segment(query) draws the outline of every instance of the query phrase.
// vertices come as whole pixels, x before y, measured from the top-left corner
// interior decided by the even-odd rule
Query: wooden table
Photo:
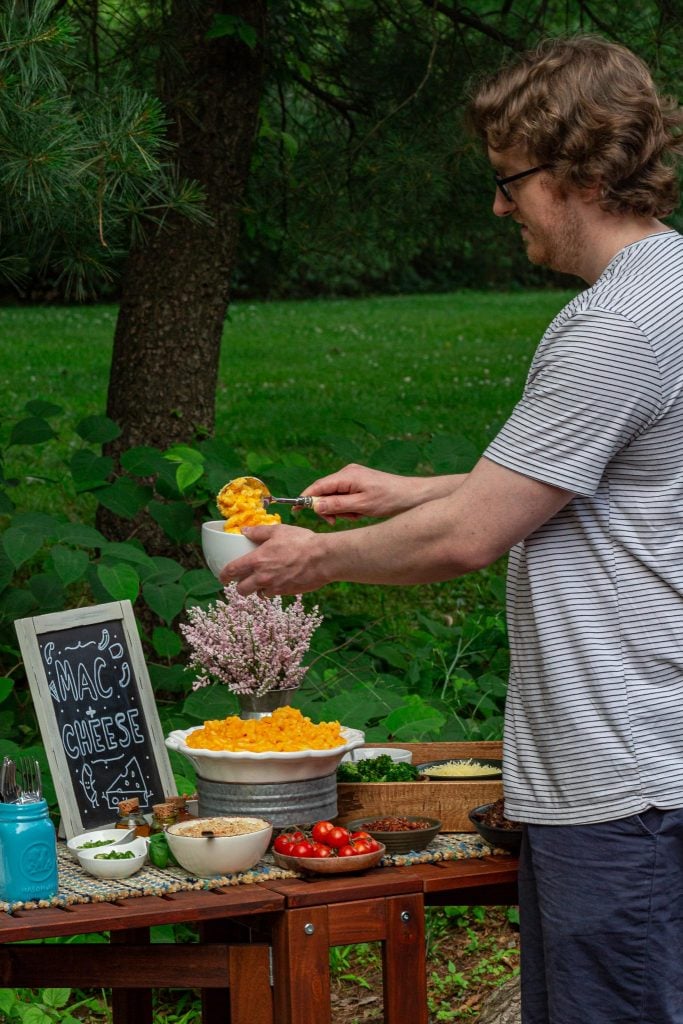
[[[323,1024],[330,1021],[329,947],[377,940],[383,944],[384,1010],[386,1024],[427,1024],[424,904],[515,905],[517,861],[511,857],[497,856],[407,867],[382,868],[359,875],[277,880],[257,884],[56,908],[20,911],[13,915],[0,914],[0,987],[44,987],[113,988],[113,1024],[150,1024],[152,1016],[151,988],[191,988],[201,990],[203,1024]],[[198,924],[200,943],[183,945],[150,943],[150,926],[180,923]],[[18,945],[22,941],[100,932],[109,931],[111,944]]]

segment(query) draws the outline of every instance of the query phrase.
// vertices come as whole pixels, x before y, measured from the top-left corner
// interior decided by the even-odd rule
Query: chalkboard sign
[[[67,838],[88,829],[110,825],[116,820],[118,801],[138,796],[142,812],[149,812],[152,805],[177,792],[130,603],[125,601],[17,620],[15,626],[50,767]]]

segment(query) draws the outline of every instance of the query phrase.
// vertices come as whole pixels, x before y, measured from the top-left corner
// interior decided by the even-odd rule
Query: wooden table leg
[[[386,936],[383,946],[384,1012],[385,1024],[428,1024],[424,902],[422,894],[388,897],[385,902],[386,912]]]
[[[112,989],[112,1016],[113,1024],[152,1024],[153,1019],[152,1000],[152,987],[143,989],[137,988],[133,989],[119,988]],[[149,944],[150,936],[148,927],[116,931],[110,932],[110,945],[138,944],[143,945]]]
[[[331,1024],[328,914],[326,906],[288,910],[277,917],[273,925],[274,1017],[277,1024]]]

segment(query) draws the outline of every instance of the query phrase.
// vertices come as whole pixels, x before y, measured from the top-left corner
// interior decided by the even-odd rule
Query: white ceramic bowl
[[[239,783],[285,782],[319,778],[333,774],[345,753],[364,744],[364,733],[341,726],[344,744],[337,747],[323,750],[308,750],[292,752],[264,752],[260,753],[220,751],[189,747],[186,742],[187,737],[200,726],[190,729],[172,731],[166,739],[166,746],[186,756],[194,766],[200,777],[208,781]]]
[[[199,877],[209,877],[245,871],[254,866],[266,852],[272,835],[273,825],[260,818],[225,816],[215,816],[173,824],[165,829],[168,845],[173,855],[182,867]],[[222,825],[236,823],[251,826],[253,830],[239,835],[207,837],[183,834],[190,830],[194,832],[206,829],[218,832]]]
[[[131,876],[141,868],[147,859],[148,844],[145,838],[139,837],[129,843],[117,848],[118,852],[130,851],[135,855],[131,858],[118,860],[109,860],[97,859],[98,854],[106,853],[113,848],[105,847],[97,849],[83,850],[78,850],[78,859],[81,867],[89,873],[97,877],[107,879],[122,879]]]
[[[71,854],[74,860],[78,860],[79,849],[85,844],[94,842],[103,843],[103,842],[112,843],[116,841],[120,841],[127,832],[127,830],[112,828],[105,829],[93,830],[75,836],[67,841],[67,847]],[[97,852],[107,851],[107,846],[99,846],[91,849]]]
[[[384,755],[388,755],[395,762],[412,762],[412,752],[408,750],[400,748],[380,747],[362,747],[356,749],[351,753],[344,754],[343,761],[357,761],[374,758]]]
[[[226,533],[224,529],[225,520],[207,522],[202,525],[201,539],[204,557],[211,572],[217,577],[224,566],[231,561],[254,550],[257,546],[242,534]]]

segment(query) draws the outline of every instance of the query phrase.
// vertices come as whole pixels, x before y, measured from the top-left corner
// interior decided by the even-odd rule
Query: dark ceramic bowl
[[[416,765],[417,770],[432,781],[445,781],[449,782],[498,779],[502,778],[502,760],[495,759],[461,758],[449,758],[420,763]],[[458,764],[463,766],[462,774],[456,774],[448,775],[435,773],[433,769],[438,769],[444,766]]]
[[[366,831],[375,839],[386,847],[386,853],[390,855],[399,854],[405,854],[413,851],[417,852],[427,847],[441,829],[442,821],[422,815],[400,815],[410,821],[423,821],[427,823],[427,828],[393,832],[381,831],[368,827],[367,823],[389,816],[393,817],[397,815],[388,815],[376,814],[371,817],[345,822],[343,827],[351,832],[361,830]]]
[[[482,820],[493,805],[487,804],[474,808],[469,812],[468,817],[482,838],[493,847],[504,849],[512,853],[518,854],[521,846],[523,830],[520,825],[509,829],[488,825]]]

